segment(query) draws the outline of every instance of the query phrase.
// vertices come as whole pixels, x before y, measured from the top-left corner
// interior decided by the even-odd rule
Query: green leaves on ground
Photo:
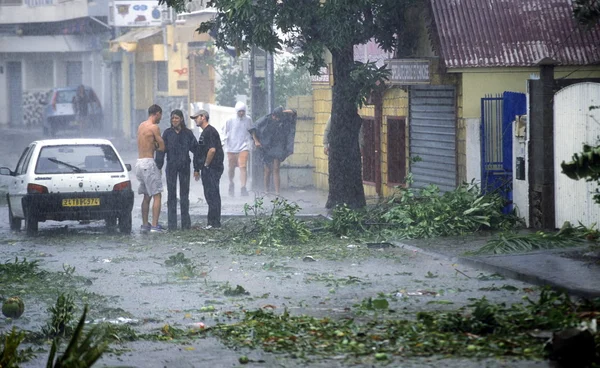
[[[13,326],[11,332],[5,336],[1,335],[3,344],[2,348],[0,350],[0,367],[7,368],[13,368],[18,367],[18,363],[26,360],[29,358],[26,353],[16,350],[25,337],[25,333],[17,331],[16,327]]]
[[[418,356],[451,355],[457,357],[495,357],[510,356],[531,359],[544,357],[544,339],[537,338],[531,332],[537,330],[550,331],[579,325],[585,312],[596,311],[600,308],[600,299],[579,303],[574,302],[565,294],[546,289],[542,291],[539,301],[535,302],[525,297],[525,303],[509,306],[491,303],[485,298],[474,300],[472,304],[453,312],[419,312],[416,320],[375,319],[362,324],[351,319],[338,320],[305,316],[291,316],[287,311],[280,315],[260,310],[246,312],[243,320],[234,324],[220,324],[201,332],[219,337],[230,347],[241,347],[260,348],[270,352],[283,353],[308,360],[337,356],[352,359],[386,353],[393,356]],[[378,298],[364,301],[361,306],[370,306],[372,310],[388,308],[386,299]]]
[[[328,229],[338,235],[355,235],[369,231],[373,235],[379,232],[385,235],[402,239],[411,238],[427,238],[470,234],[482,230],[503,230],[515,228],[521,224],[521,220],[513,214],[506,215],[502,211],[506,201],[498,194],[481,195],[477,186],[463,185],[454,190],[442,194],[437,186],[431,185],[422,189],[398,188],[399,193],[387,202],[376,206],[368,210],[353,210],[345,206],[339,206],[334,209]]]
[[[312,234],[304,222],[299,220],[296,216],[300,209],[298,204],[290,202],[283,198],[277,197],[271,201],[272,205],[270,212],[266,211],[263,206],[264,202],[263,198],[256,198],[254,205],[244,204],[244,211],[246,216],[253,215],[252,222],[252,226],[247,234],[253,237],[258,246],[265,247],[276,247],[293,242],[306,243]]]
[[[586,240],[590,240],[594,241],[598,238],[600,233],[592,227],[588,228],[581,224],[574,228],[569,222],[565,222],[560,231],[549,233],[541,231],[535,233],[523,234],[502,233],[487,242],[483,247],[476,251],[469,253],[474,255],[487,254],[496,254],[526,252],[536,250],[562,248],[584,245]]]
[[[514,215],[506,215],[501,212],[506,201],[498,194],[481,195],[477,186],[463,185],[454,190],[441,194],[437,186],[431,185],[419,190],[400,188],[399,196],[391,201],[387,209],[382,209],[381,219],[388,224],[397,226],[388,228],[389,232],[400,238],[426,238],[469,234],[485,229],[510,229],[520,224],[520,220]]]
[[[75,304],[72,295],[61,293],[58,297],[54,306],[47,308],[51,315],[51,319],[44,328],[42,328],[44,334],[49,338],[70,336],[73,331],[73,327],[70,322],[74,319]]]
[[[84,337],[83,332],[86,316],[89,308],[86,304],[82,315],[70,341],[64,353],[56,358],[60,340],[55,338],[53,341],[47,363],[47,368],[87,368],[92,366],[101,356],[108,347],[108,343],[102,331],[99,326],[94,326]]]

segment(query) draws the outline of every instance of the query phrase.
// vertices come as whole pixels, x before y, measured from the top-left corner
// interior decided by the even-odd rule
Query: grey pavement
[[[565,291],[574,296],[586,298],[600,298],[600,253],[597,243],[590,243],[586,246],[559,249],[535,251],[524,253],[497,255],[468,255],[468,251],[475,251],[482,247],[493,235],[485,234],[460,237],[441,238],[435,239],[405,240],[394,243],[399,247],[447,260],[457,263],[500,274],[505,277],[541,286],[548,286]]]

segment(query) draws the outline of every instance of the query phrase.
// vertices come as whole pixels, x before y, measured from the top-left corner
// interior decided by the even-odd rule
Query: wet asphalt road
[[[446,260],[396,248],[369,250],[371,256],[304,262],[301,257],[271,257],[259,255],[236,255],[214,244],[227,229],[207,234],[197,229],[198,237],[188,234],[140,234],[139,195],[134,208],[134,233],[129,235],[109,234],[101,221],[83,225],[73,222],[41,222],[38,236],[28,237],[23,233],[9,231],[7,207],[0,204],[0,234],[1,262],[25,257],[29,260],[39,260],[42,269],[61,273],[65,264],[75,267],[75,274],[88,279],[87,291],[111,298],[111,319],[116,319],[115,310],[131,320],[133,328],[140,332],[155,331],[166,324],[186,328],[201,321],[209,325],[223,318],[225,312],[273,306],[276,312],[287,308],[291,313],[321,316],[345,316],[358,302],[381,293],[406,296],[390,301],[390,308],[399,311],[398,317],[412,317],[417,311],[455,309],[470,303],[468,299],[485,297],[494,302],[516,303],[522,300],[530,285],[510,280],[481,280],[482,271],[453,264]],[[238,365],[238,357],[243,354],[265,363],[252,363],[247,366],[274,367],[308,366],[304,362],[255,350],[233,351],[211,337],[185,346],[171,342],[139,342],[118,344],[119,354],[106,354],[96,366],[127,367],[230,367]],[[424,358],[393,362],[394,366],[415,367],[549,367],[547,362],[482,361],[450,359]],[[39,330],[47,318],[47,307],[32,295],[23,294],[27,311],[22,318],[11,322],[0,319],[0,331],[7,331],[13,324],[21,329]],[[14,167],[20,152],[35,136],[9,132],[0,136],[0,166]],[[197,266],[198,277],[186,278],[165,265],[165,260],[180,251]],[[206,212],[200,184],[192,182],[191,200],[192,223],[202,226]],[[289,192],[291,196],[301,197],[308,203],[306,213],[321,211],[322,194]],[[223,286],[240,284],[249,292],[248,296],[229,297],[223,296]],[[225,202],[224,211],[239,215],[245,199],[235,198]],[[308,365],[315,367],[344,367],[344,362],[338,359]],[[22,367],[44,367],[46,354],[42,353]],[[493,286],[510,285],[516,287],[518,291],[482,291],[478,289]],[[135,163],[135,150],[120,151],[127,163]],[[215,305],[215,313],[199,313],[201,306]],[[365,251],[348,240],[344,248]],[[7,151],[8,141],[21,146]],[[349,279],[360,280],[352,283],[340,282]],[[96,309],[96,318],[103,318]],[[440,300],[451,304],[436,304]],[[372,366],[372,361],[363,366]]]

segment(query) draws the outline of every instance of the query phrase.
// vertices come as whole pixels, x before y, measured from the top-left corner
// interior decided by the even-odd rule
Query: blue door
[[[516,115],[522,115],[526,113],[526,95],[522,93],[505,92],[501,95],[493,96],[487,96],[481,100],[481,149],[482,171],[481,185],[483,194],[498,192],[506,199],[507,205],[504,210],[508,212],[512,210],[512,146],[513,138],[512,125]]]

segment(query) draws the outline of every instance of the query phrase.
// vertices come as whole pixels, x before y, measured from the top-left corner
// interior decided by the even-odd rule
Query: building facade
[[[108,14],[108,5],[106,0],[89,1],[85,0],[1,0],[0,5],[0,126],[20,126],[24,125],[41,128],[42,106],[39,101],[51,88],[73,86],[84,84],[93,88],[104,107],[110,107],[111,94],[110,83],[110,72],[103,58],[103,51],[111,35],[111,27],[107,24]]]

